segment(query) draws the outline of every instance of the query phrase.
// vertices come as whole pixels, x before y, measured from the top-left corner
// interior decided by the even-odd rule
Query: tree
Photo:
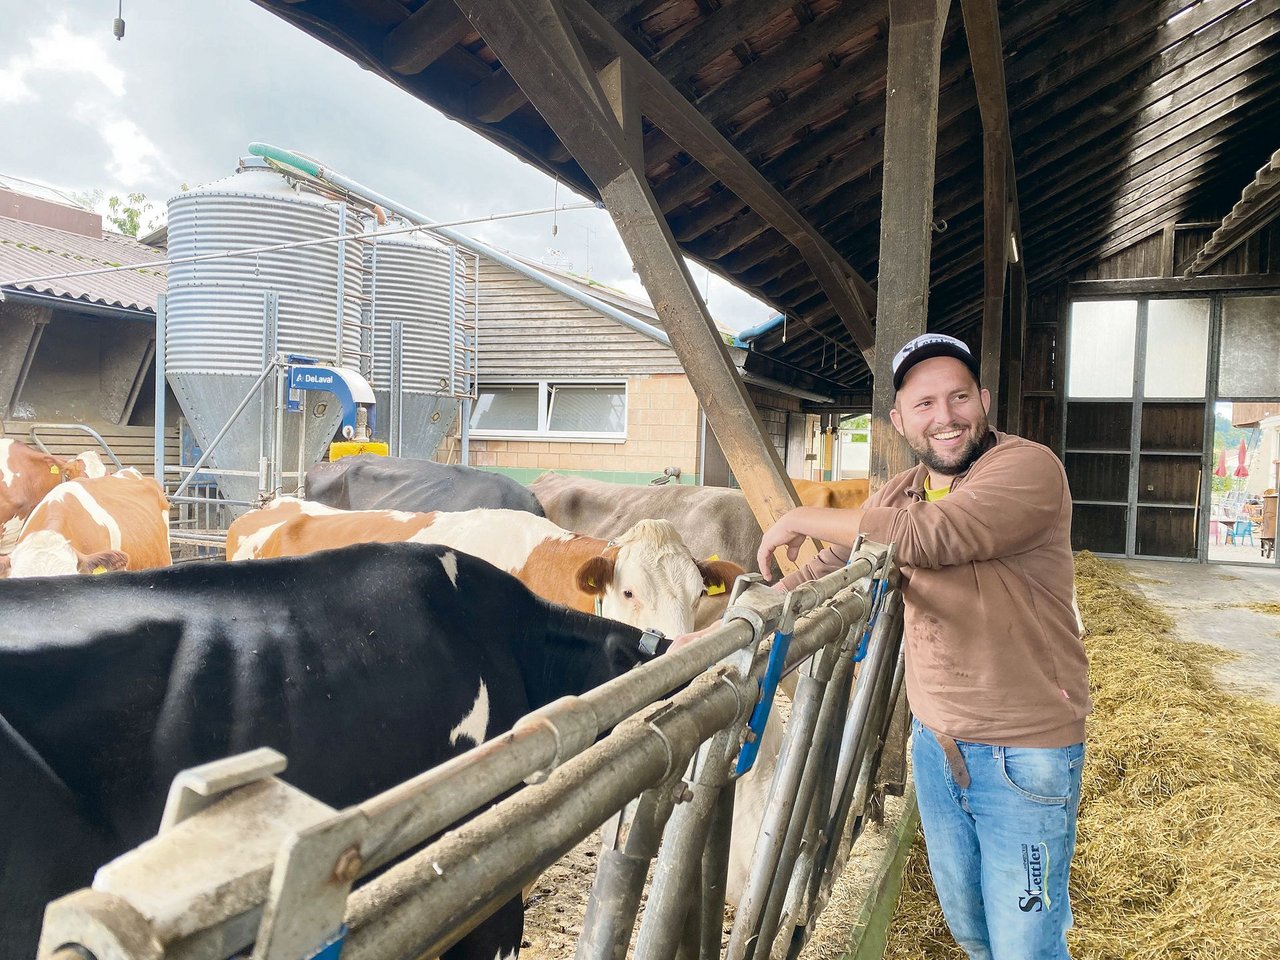
[[[133,192],[124,197],[114,194],[107,197],[105,202],[107,211],[104,215],[107,221],[120,233],[136,238],[140,231],[148,233],[161,223],[162,218],[154,212],[155,208],[143,193]],[[104,192],[99,189],[87,194],[76,195],[75,199],[90,209],[98,209],[103,202]]]
[[[158,218],[152,214],[153,206],[142,193],[130,193],[124,201],[118,195],[112,195],[107,200],[108,213],[107,218],[121,233],[133,237],[137,237],[145,216],[146,219],[146,229],[148,233],[158,223]]]

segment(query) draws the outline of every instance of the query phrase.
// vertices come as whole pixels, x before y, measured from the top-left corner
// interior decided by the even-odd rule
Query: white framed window
[[[626,438],[627,408],[626,382],[590,381],[540,381],[535,383],[512,383],[480,385],[469,423],[471,436],[478,438],[507,439],[587,440],[606,442],[623,442]]]

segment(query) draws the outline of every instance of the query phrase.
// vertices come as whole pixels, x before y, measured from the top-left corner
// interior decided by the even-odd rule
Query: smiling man
[[[1047,447],[990,429],[990,394],[978,384],[978,363],[964,343],[947,335],[926,334],[907,343],[893,360],[895,402],[890,418],[920,464],[890,479],[859,511],[802,507],[789,512],[764,534],[758,560],[768,577],[774,550],[785,546],[792,561],[808,536],[829,544],[816,558],[779,583],[786,589],[843,565],[859,532],[878,542],[893,542],[904,579],[906,682],[913,719],[913,773],[933,878],[950,930],[972,960],[1067,960],[1065,933],[1073,922],[1067,892],[1083,763],[1085,718],[1090,709],[1086,659],[1074,596],[1070,541],[1071,501],[1063,466]]]

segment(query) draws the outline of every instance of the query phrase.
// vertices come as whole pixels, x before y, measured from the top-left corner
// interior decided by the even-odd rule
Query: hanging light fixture
[[[117,17],[114,19],[112,30],[113,34],[118,41],[123,39],[125,32],[125,22],[123,18],[123,0],[119,0]]]

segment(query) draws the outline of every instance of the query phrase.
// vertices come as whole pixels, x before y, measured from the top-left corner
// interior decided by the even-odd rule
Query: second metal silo
[[[393,455],[428,460],[457,421],[459,396],[471,393],[475,372],[475,338],[472,288],[475,259],[422,233],[395,233],[365,246],[365,295],[372,304],[373,338],[373,381],[379,414],[379,435],[387,437]],[[390,229],[404,229],[404,222],[392,221]]]

